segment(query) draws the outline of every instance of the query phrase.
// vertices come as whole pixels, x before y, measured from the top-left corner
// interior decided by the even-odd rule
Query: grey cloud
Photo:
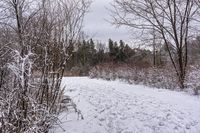
[[[125,41],[130,39],[130,34],[126,31],[129,31],[125,28],[117,28],[106,21],[110,19],[109,12],[106,8],[106,7],[109,8],[110,6],[110,2],[112,2],[112,0],[94,0],[91,6],[90,11],[87,15],[85,19],[85,24],[84,29],[86,33],[88,36],[100,41],[105,42],[110,38],[111,38],[114,40],[119,41],[120,39],[125,40]]]

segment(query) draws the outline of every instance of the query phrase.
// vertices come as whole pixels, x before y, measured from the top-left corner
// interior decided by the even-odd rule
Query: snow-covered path
[[[131,85],[117,81],[107,81],[92,79],[85,77],[69,77],[63,79],[63,85],[66,85],[66,94],[72,97],[72,98],[83,115],[84,119],[82,120],[77,120],[77,116],[72,114],[63,114],[61,119],[62,123],[62,128],[56,128],[55,133],[61,133],[65,132],[68,133],[200,133],[200,99],[196,97],[185,94],[180,92],[176,92],[165,90],[154,89],[139,85]]]

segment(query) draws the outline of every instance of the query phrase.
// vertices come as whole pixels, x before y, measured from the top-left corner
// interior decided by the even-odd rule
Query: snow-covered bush
[[[139,84],[144,84],[153,87],[169,89],[174,89],[178,87],[176,78],[175,73],[174,73],[165,67],[161,68],[155,68],[151,67],[147,68],[132,68],[126,65],[118,65],[120,66],[109,64],[103,64],[95,67],[91,70],[89,74],[91,78],[100,78],[108,80],[113,80],[117,79],[124,80],[130,83]]]
[[[57,117],[62,109],[60,109],[62,100],[64,94],[61,87],[61,83],[67,62],[72,54],[74,49],[74,45],[82,38],[82,22],[85,14],[90,4],[90,2],[86,0],[82,1],[76,0],[71,1],[59,0],[48,1],[44,0],[35,0],[30,2],[29,0],[1,0],[1,4],[0,8],[1,12],[0,27],[0,133],[44,133],[48,132],[52,125],[58,121]],[[37,72],[36,75],[32,73]]]
[[[194,89],[193,90],[195,95],[198,95],[200,91],[200,65],[195,65],[190,67],[186,82],[188,88]]]
[[[4,78],[8,77],[4,84],[0,88],[1,93],[0,96],[0,112],[1,110],[0,117],[1,121],[0,122],[0,132],[10,133],[12,132],[27,133],[34,132],[38,133],[43,132],[47,132],[52,125],[57,121],[57,117],[56,113],[49,112],[51,108],[45,103],[40,103],[41,98],[35,94],[40,91],[39,82],[33,82],[34,77],[32,75],[32,69],[33,59],[34,54],[29,50],[28,54],[23,57],[20,54],[18,50],[14,50],[9,54],[12,55],[11,61],[6,63],[7,67],[6,66],[7,75],[4,76]],[[57,106],[58,102],[52,106],[52,107]]]

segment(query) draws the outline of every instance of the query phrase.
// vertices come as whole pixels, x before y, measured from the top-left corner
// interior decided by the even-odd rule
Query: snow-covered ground
[[[56,127],[53,131],[57,133],[200,133],[200,98],[193,96],[180,92],[176,92],[167,90],[155,89],[139,85],[131,85],[118,81],[107,81],[94,79],[90,79],[86,77],[68,77],[63,79],[63,85],[66,85],[66,94],[70,96],[74,101],[77,105],[77,107],[81,112],[84,118],[82,121],[78,116],[72,113],[63,113],[61,116],[61,127]]]

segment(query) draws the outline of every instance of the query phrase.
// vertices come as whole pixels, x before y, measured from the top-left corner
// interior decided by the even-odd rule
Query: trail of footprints
[[[162,102],[152,97],[133,95],[129,95],[121,93],[117,91],[113,88],[109,86],[105,88],[100,88],[96,89],[91,87],[92,88],[87,88],[87,91],[85,91],[87,86],[83,86],[79,89],[82,90],[81,94],[91,105],[95,107],[96,115],[93,116],[95,121],[97,120],[100,126],[103,126],[110,133],[141,133],[146,132],[151,133],[168,133],[173,130],[176,133],[185,133],[189,129],[195,126],[199,123],[191,118],[190,121],[186,121],[183,116],[185,116],[185,112],[181,110],[174,109],[171,105]],[[191,114],[186,114],[189,115]],[[169,132],[168,131],[169,128]]]

